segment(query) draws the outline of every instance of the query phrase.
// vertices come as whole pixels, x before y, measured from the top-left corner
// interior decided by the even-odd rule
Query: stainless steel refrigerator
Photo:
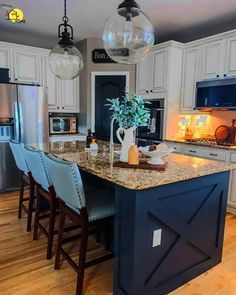
[[[2,192],[17,189],[19,186],[19,173],[12,155],[9,144],[9,140],[13,139],[19,142],[27,144],[35,144],[48,143],[49,138],[48,123],[48,110],[47,89],[42,87],[28,85],[10,84],[0,84],[0,128],[8,125],[11,130],[8,134],[8,137],[0,132],[0,192]]]

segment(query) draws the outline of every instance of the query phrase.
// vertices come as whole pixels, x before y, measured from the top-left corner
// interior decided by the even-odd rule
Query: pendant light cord
[[[66,0],[64,0],[64,15],[62,19],[64,23],[65,27],[66,27],[69,20],[69,18],[67,16],[67,5]]]
[[[64,16],[67,17],[67,13],[66,0],[64,0]]]

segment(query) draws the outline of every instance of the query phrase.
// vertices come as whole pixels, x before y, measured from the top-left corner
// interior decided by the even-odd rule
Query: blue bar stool
[[[18,219],[22,219],[22,209],[26,212],[27,216],[27,232],[31,232],[32,216],[34,210],[33,208],[35,197],[35,183],[31,173],[28,166],[23,150],[23,144],[15,142],[16,141],[11,140],[10,142],[10,146],[17,166],[20,171],[21,171],[20,188],[19,204],[18,211]],[[25,186],[29,186],[30,191],[29,193],[29,197],[24,198]],[[28,206],[25,205],[25,202],[28,202]]]
[[[37,241],[38,235],[38,229],[46,236],[48,240],[47,245],[47,259],[52,259],[53,237],[57,232],[54,230],[55,226],[55,220],[57,212],[57,208],[59,208],[59,204],[53,187],[44,162],[44,153],[38,150],[32,148],[28,146],[24,146],[24,151],[28,165],[36,184],[36,205],[35,218],[33,239]],[[42,208],[42,202],[45,198],[49,203],[50,206],[49,211],[49,215],[45,213],[45,208]],[[40,220],[44,219],[49,217],[49,229],[47,230],[40,222]]]
[[[59,159],[50,154],[45,156],[45,162],[56,193],[59,198],[60,208],[60,221],[56,254],[55,265],[55,269],[60,269],[60,255],[62,255],[78,274],[77,281],[76,295],[81,295],[83,290],[83,285],[85,268],[107,260],[114,256],[110,253],[90,261],[86,262],[87,247],[89,234],[91,234],[91,228],[95,226],[101,227],[102,225],[106,227],[108,223],[113,221],[114,211],[114,192],[107,189],[101,189],[96,191],[85,193],[80,173],[76,163],[71,163]],[[68,239],[62,237],[65,230],[65,221],[66,217],[70,218],[81,229],[80,240],[79,261],[78,266],[66,251],[62,247],[67,241]]]

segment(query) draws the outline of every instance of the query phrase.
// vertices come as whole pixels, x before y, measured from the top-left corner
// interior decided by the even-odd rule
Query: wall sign
[[[93,63],[99,64],[99,63],[103,64],[101,63],[117,63],[111,59],[105,50],[106,49],[94,49],[92,52],[92,59]]]
[[[92,52],[92,59],[93,63],[99,64],[106,63],[116,63],[115,61],[111,59],[105,50],[106,49],[94,49]],[[122,49],[114,49],[114,53],[112,53],[116,56],[128,56],[129,54],[129,49],[125,48],[120,48]]]

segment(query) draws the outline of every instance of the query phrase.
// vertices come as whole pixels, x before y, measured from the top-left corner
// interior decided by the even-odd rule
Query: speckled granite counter
[[[49,147],[48,146],[40,147],[45,151],[49,151],[54,154],[63,159],[77,163],[80,169],[104,179],[129,189],[139,190],[191,179],[230,170],[234,167],[228,164],[216,161],[181,155],[176,154],[172,154],[165,158],[168,164],[165,172],[136,169],[131,169],[117,168],[113,167],[113,161],[119,160],[117,154],[112,158],[108,152],[108,143],[100,143],[99,150],[101,151],[96,155],[84,151],[85,146],[85,142],[75,142],[73,143],[51,143]]]

